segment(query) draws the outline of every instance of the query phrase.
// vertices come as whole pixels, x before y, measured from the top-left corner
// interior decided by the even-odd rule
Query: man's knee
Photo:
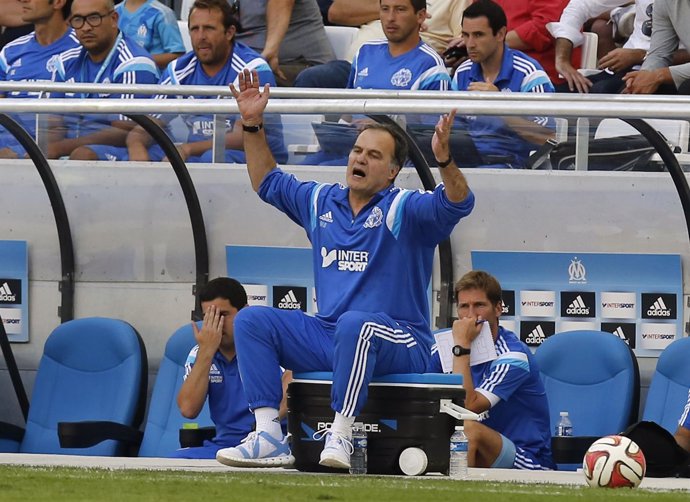
[[[97,155],[90,147],[81,146],[72,151],[70,155],[70,160],[99,160]]]
[[[350,339],[361,336],[363,335],[367,326],[371,321],[371,313],[356,311],[349,311],[341,315],[337,320],[335,334],[336,338],[346,337],[346,339]]]
[[[233,321],[234,337],[236,341],[249,335],[255,335],[264,331],[261,327],[265,325],[265,310],[268,310],[268,307],[256,306],[246,307],[238,311]]]

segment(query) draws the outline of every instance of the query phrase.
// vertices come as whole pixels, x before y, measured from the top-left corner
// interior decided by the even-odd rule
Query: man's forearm
[[[266,139],[263,123],[261,123],[262,128],[257,132],[243,132],[243,139],[248,171],[253,189],[257,192],[266,175],[276,167],[276,163]],[[255,126],[259,124],[247,124],[248,127]]]
[[[267,27],[265,47],[262,53],[265,55],[278,55],[283,40],[288,29],[295,0],[268,0],[266,8],[266,21]]]

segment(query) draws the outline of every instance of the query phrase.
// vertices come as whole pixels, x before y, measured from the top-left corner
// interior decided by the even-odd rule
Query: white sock
[[[256,423],[256,432],[266,432],[277,439],[282,439],[283,437],[280,421],[277,409],[266,407],[262,407],[254,410],[254,412]]]
[[[351,440],[352,434],[352,427],[355,421],[355,417],[346,417],[340,413],[336,412],[331,428],[331,432],[337,433]]]

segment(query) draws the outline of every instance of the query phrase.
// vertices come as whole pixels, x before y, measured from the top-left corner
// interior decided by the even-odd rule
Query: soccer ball
[[[583,469],[587,483],[593,487],[605,487],[609,488],[628,487],[633,488],[638,486],[644,477],[646,466],[644,454],[637,444],[627,437],[615,435],[610,435],[599,439],[591,445],[584,456]]]

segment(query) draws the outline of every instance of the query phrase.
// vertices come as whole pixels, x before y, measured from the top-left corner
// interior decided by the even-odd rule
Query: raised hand
[[[238,76],[239,91],[232,83],[229,87],[237,103],[244,125],[257,125],[263,122],[263,113],[266,107],[270,93],[269,84],[264,85],[263,92],[260,89],[258,73],[255,69],[251,71],[244,69]]]
[[[208,350],[210,354],[215,352],[220,345],[222,334],[224,318],[221,314],[219,309],[215,305],[211,305],[205,312],[201,330],[200,331],[195,322],[192,323],[195,338],[200,350]]]
[[[441,115],[438,122],[435,127],[435,131],[431,142],[432,150],[437,161],[443,162],[450,158],[450,154],[449,139],[454,120],[456,113],[456,109],[454,109],[448,114]]]

